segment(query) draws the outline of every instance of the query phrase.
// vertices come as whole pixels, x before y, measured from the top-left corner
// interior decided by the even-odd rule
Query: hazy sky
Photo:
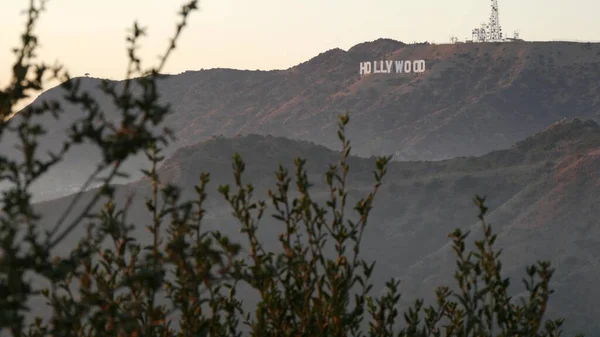
[[[166,70],[171,73],[217,67],[245,69],[278,69],[293,66],[329,49],[338,47],[346,50],[355,44],[383,37],[409,42],[422,41],[446,43],[453,34],[460,39],[470,37],[471,29],[488,20],[490,9],[490,0],[235,0],[200,0],[201,10],[194,13]],[[125,34],[135,18],[148,28],[149,37],[142,41],[142,56],[152,62],[166,47],[168,38],[173,33],[177,10],[184,1],[176,0],[50,0],[37,28],[43,47],[38,56],[47,61],[61,60],[75,77],[88,72],[95,77],[122,79],[126,73]],[[558,39],[592,41],[600,41],[600,0],[499,0],[500,22],[506,34],[511,35],[516,28],[525,40],[554,40]],[[0,0],[0,86],[7,82],[13,56],[10,49],[17,45],[25,18],[20,12],[27,7],[29,0]]]

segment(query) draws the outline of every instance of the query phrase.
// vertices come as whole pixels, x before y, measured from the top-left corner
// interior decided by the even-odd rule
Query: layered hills
[[[362,254],[368,260],[377,261],[374,277],[375,290],[379,290],[390,277],[398,277],[402,280],[403,307],[418,296],[431,300],[435,286],[453,284],[454,262],[447,235],[455,229],[472,230],[471,241],[481,236],[476,207],[472,203],[473,194],[487,196],[487,204],[490,209],[488,220],[499,235],[498,247],[503,249],[502,259],[506,276],[513,278],[512,292],[518,296],[523,290],[519,279],[525,275],[525,266],[540,260],[550,260],[557,269],[552,286],[556,291],[550,302],[550,316],[559,315],[567,319],[566,331],[575,331],[589,334],[600,330],[594,319],[600,313],[595,305],[600,299],[600,293],[594,285],[600,271],[597,260],[600,253],[600,231],[596,221],[600,216],[600,175],[600,126],[595,122],[576,119],[560,121],[504,150],[493,151],[487,154],[435,161],[391,162],[381,190],[376,199],[373,213],[363,240]],[[193,186],[198,183],[201,171],[212,174],[207,208],[206,228],[218,229],[234,239],[244,242],[230,209],[215,190],[219,184],[232,183],[231,156],[239,152],[246,162],[245,183],[254,183],[256,198],[267,199],[265,190],[275,187],[274,173],[280,162],[293,173],[294,157],[305,157],[314,196],[321,200],[328,197],[323,175],[329,164],[339,159],[340,153],[309,142],[262,135],[248,135],[230,138],[220,137],[181,148],[165,162],[159,171],[164,183],[173,183],[183,188],[185,197],[193,197]],[[117,187],[117,202],[122,202],[129,196],[133,197],[128,217],[137,229],[137,238],[143,242],[150,239],[144,225],[150,220],[143,201],[150,191],[149,181],[141,180]],[[372,185],[373,158],[350,157],[349,197],[351,205],[369,192]],[[49,226],[53,224],[74,197],[70,196],[35,205]],[[278,233],[284,229],[276,220],[267,218],[258,227],[267,249],[278,249]],[[66,240],[56,253],[66,253],[84,233],[85,228],[77,228]],[[91,197],[91,191],[83,195],[83,202]],[[351,145],[360,147],[361,140],[355,140]]]
[[[600,119],[600,44],[559,42],[468,43],[442,45],[426,44],[407,44],[385,38],[359,44],[347,50],[331,49],[305,62],[285,70],[261,71],[218,69],[191,71],[176,75],[164,76],[159,80],[159,91],[164,101],[171,103],[173,112],[164,123],[174,131],[177,139],[166,152],[172,155],[178,148],[220,135],[231,137],[248,134],[267,134],[309,141],[331,148],[336,147],[335,128],[337,116],[347,110],[354,121],[347,132],[354,141],[355,154],[364,157],[379,154],[393,154],[397,160],[436,160],[469,155],[481,155],[492,150],[505,148],[541,130],[562,118]],[[57,87],[43,93],[33,105],[40,104],[43,99],[57,99],[63,103],[64,113],[59,121],[43,120],[49,132],[42,144],[46,148],[59,149],[65,136],[64,129],[81,115],[81,111],[62,98],[63,90]],[[68,157],[63,166],[53,171],[51,181],[58,185],[79,184],[96,163],[100,155],[86,147]],[[359,76],[359,63],[367,60],[426,60],[426,72],[417,74],[374,74]],[[112,103],[98,90],[100,79],[75,78],[100,104],[110,118],[117,119]],[[6,136],[0,144],[1,153],[11,153],[15,140]],[[127,164],[130,171],[137,172],[145,158],[141,156]],[[118,87],[124,85],[122,81],[113,83]]]

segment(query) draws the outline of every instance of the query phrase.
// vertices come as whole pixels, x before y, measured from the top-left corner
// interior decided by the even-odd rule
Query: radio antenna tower
[[[473,29],[472,34],[472,38],[474,42],[502,42],[504,41],[501,27],[499,21],[499,17],[498,0],[491,0],[491,13],[490,18],[488,23],[482,23],[480,28]]]
[[[498,1],[496,0],[491,0],[492,3],[491,6],[492,11],[491,12],[489,25],[488,30],[489,35],[487,40],[491,42],[499,42],[503,41],[502,30],[499,22],[499,18]]]

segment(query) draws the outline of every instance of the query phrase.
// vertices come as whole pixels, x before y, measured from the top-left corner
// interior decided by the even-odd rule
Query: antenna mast
[[[499,20],[499,11],[498,0],[491,0],[491,13],[489,18],[489,22],[480,24],[480,27],[472,29],[472,33],[471,40],[467,38],[466,42],[482,43],[487,42],[499,42],[518,41],[522,41],[519,36],[519,32],[515,31],[514,38],[505,38]],[[455,38],[451,38],[451,43],[456,43]]]
[[[488,23],[482,23],[480,28],[473,29],[472,34],[472,38],[474,42],[502,42],[504,41],[501,27],[499,21],[499,17],[498,0],[491,0],[491,14]]]
[[[488,30],[489,34],[488,41],[493,42],[499,42],[503,41],[502,30],[499,21],[499,17],[498,0],[491,0],[492,4],[491,5],[491,12],[489,25]]]

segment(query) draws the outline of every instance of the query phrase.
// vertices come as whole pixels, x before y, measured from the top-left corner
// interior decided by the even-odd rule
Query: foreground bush
[[[196,9],[196,1],[190,1],[182,9],[175,35],[158,67],[143,71],[136,53],[138,39],[145,33],[136,23],[130,37],[128,78],[138,75],[136,81],[144,91],[136,98],[129,89],[129,80],[120,94],[106,81],[101,90],[113,98],[123,118],[119,129],[111,125],[93,100],[59,67],[32,64],[37,42],[32,30],[44,3],[32,2],[22,47],[16,51],[17,59],[11,84],[0,93],[0,115],[8,117],[16,103],[27,96],[27,91],[40,91],[50,69],[54,78],[63,79],[70,100],[81,105],[86,117],[73,124],[69,142],[48,161],[40,160],[36,150],[38,137],[43,134],[43,126],[35,123],[36,116],[50,112],[60,115],[60,104],[48,102],[21,112],[22,119],[7,119],[0,126],[0,137],[10,132],[17,133],[22,141],[23,161],[0,157],[1,180],[12,186],[3,193],[0,223],[0,329],[16,336],[241,336],[243,331],[253,336],[559,336],[562,320],[544,321],[544,315],[550,293],[549,282],[553,272],[547,262],[528,268],[526,282],[530,297],[518,304],[507,295],[509,281],[501,276],[500,254],[492,248],[496,237],[483,219],[487,210],[483,198],[475,197],[485,237],[475,242],[476,251],[464,252],[467,234],[458,230],[450,235],[457,258],[457,291],[442,286],[436,291],[437,303],[427,307],[419,300],[404,315],[404,324],[399,324],[397,281],[387,282],[387,293],[377,298],[370,296],[370,277],[375,265],[360,258],[360,242],[390,157],[376,158],[373,190],[353,207],[355,220],[348,216],[346,177],[350,168],[346,162],[351,148],[344,131],[349,119],[347,114],[340,117],[338,135],[342,144],[341,158],[324,175],[331,197],[323,205],[312,198],[303,159],[296,159],[296,172],[290,173],[280,166],[275,175],[275,187],[268,192],[269,202],[253,199],[253,185],[243,182],[244,162],[237,154],[233,160],[233,186],[219,186],[219,192],[230,206],[247,238],[250,256],[240,255],[241,245],[216,232],[201,229],[209,175],[200,174],[196,200],[182,200],[179,187],[161,184],[156,169],[161,160],[160,148],[167,143],[168,133],[154,132],[169,112],[169,107],[158,103],[156,80],[191,12]],[[41,232],[44,221],[34,212],[28,191],[32,184],[82,142],[94,144],[102,150],[103,158],[97,172],[110,171],[88,204],[76,210],[75,220],[69,223],[59,222],[49,231]],[[116,205],[112,180],[119,175],[122,161],[143,150],[153,164],[145,173],[152,185],[152,194],[145,203],[153,221],[147,228],[153,233],[153,243],[143,246],[131,234],[134,226],[126,221],[128,204]],[[273,217],[285,224],[285,232],[279,237],[282,253],[265,251],[256,235],[257,225],[269,203],[274,211]],[[53,310],[50,322],[38,319],[32,324],[26,324],[27,300],[37,296],[44,296]],[[76,226],[87,226],[89,232],[67,258],[54,258],[52,252]],[[244,312],[236,291],[242,282],[254,288],[261,297],[253,312]],[[34,289],[30,273],[51,283],[47,289]],[[101,201],[105,207],[99,212],[90,211]],[[333,246],[334,255],[324,254],[327,245]],[[300,195],[291,199],[289,194],[294,188]],[[168,235],[164,238],[160,233],[165,225]]]

